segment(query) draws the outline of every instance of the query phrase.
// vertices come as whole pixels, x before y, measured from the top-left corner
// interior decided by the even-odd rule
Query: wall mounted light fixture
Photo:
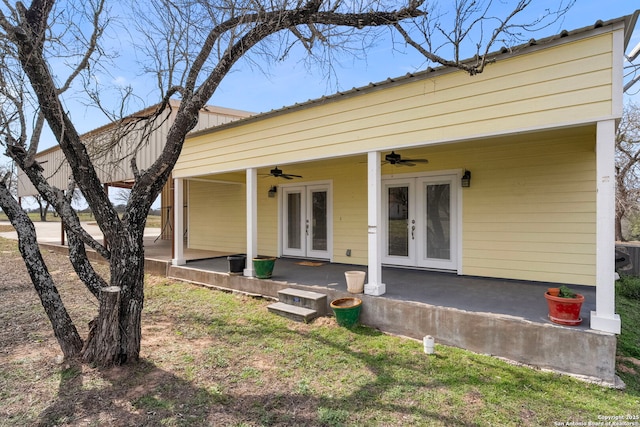
[[[268,191],[268,197],[270,198],[274,198],[276,196],[277,192],[277,187],[272,185]]]
[[[470,187],[471,173],[470,171],[466,170],[465,170],[463,175],[461,179],[461,187]]]

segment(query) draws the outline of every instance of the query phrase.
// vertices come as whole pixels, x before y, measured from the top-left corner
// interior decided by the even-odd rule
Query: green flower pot
[[[267,257],[263,258],[253,258],[253,265],[255,273],[255,277],[262,279],[268,279],[272,277],[272,273],[274,268],[276,258],[272,257]]]
[[[362,305],[362,300],[354,297],[347,297],[334,300],[330,303],[330,305],[335,315],[337,323],[341,326],[350,328],[358,324]]]

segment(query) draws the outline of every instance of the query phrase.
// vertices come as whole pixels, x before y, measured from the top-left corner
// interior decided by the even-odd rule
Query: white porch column
[[[246,169],[246,227],[247,225],[246,233],[247,237],[246,250],[247,252],[246,267],[243,273],[245,276],[250,277],[254,276],[254,272],[252,259],[257,256],[257,217],[258,213],[257,198],[257,168]]]
[[[382,220],[381,193],[381,157],[379,152],[369,152],[368,155],[368,282],[364,288],[364,294],[377,296],[382,295],[386,292],[386,287],[382,280],[382,232],[381,228]]]
[[[173,240],[174,249],[172,263],[174,265],[185,265],[186,261],[184,255],[184,239],[183,235],[184,225],[184,183],[183,179],[176,178],[178,179],[174,179],[174,198],[173,205],[174,217]]]
[[[609,120],[597,123],[596,146],[596,163],[597,197],[596,212],[597,216],[596,237],[596,310],[591,312],[591,329],[620,334],[621,326],[620,316],[615,313],[615,233],[614,229],[615,207],[615,120]]]

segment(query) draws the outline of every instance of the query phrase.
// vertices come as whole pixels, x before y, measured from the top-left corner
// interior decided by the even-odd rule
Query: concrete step
[[[319,315],[325,315],[327,308],[327,297],[325,294],[291,288],[286,288],[278,292],[278,298],[280,302],[291,305],[305,308],[317,311]]]
[[[318,317],[318,312],[314,310],[298,306],[288,304],[281,302],[277,302],[269,305],[267,308],[270,312],[277,314],[290,319],[296,321],[307,323],[317,317]]]

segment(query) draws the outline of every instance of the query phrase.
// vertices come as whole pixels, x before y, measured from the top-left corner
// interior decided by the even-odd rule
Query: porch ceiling
[[[383,157],[393,151],[405,158],[426,158],[431,163],[419,164],[415,167],[410,167],[387,164],[382,165],[382,175],[421,170],[437,170],[442,168],[437,162],[432,162],[430,158],[445,155],[449,156],[452,150],[481,150],[501,148],[507,149],[515,143],[521,144],[529,142],[542,141],[551,138],[559,139],[570,138],[578,134],[592,134],[595,142],[595,122],[578,126],[567,126],[555,128],[520,130],[514,133],[480,136],[475,138],[435,143],[431,141],[416,142],[410,145],[391,144],[387,147],[377,149]],[[300,153],[301,157],[299,161],[288,161],[264,163],[259,165],[247,163],[246,167],[256,167],[259,178],[269,177],[270,170],[277,166],[286,173],[303,174],[306,169],[321,166],[330,163],[333,169],[343,167],[366,166],[367,160],[367,150],[362,146],[359,151],[348,154],[343,154],[333,157],[325,157],[313,159],[303,158],[304,153]],[[221,168],[219,172],[213,171],[205,175],[184,176],[185,179],[192,179],[216,182],[221,181],[244,182],[245,178],[245,169],[237,170],[228,170],[219,164],[211,167]],[[276,182],[288,182],[278,178]]]

